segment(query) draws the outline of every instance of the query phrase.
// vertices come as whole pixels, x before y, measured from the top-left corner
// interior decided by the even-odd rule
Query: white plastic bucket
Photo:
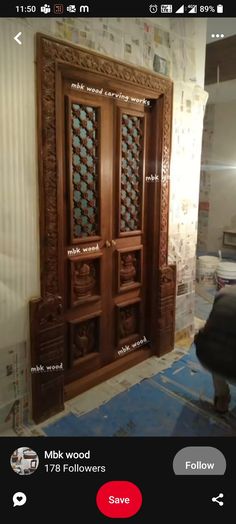
[[[220,262],[217,268],[216,274],[217,276],[217,288],[218,290],[227,285],[231,285],[236,284],[236,264],[235,262],[231,262],[223,261],[225,262]]]
[[[211,286],[216,284],[216,270],[219,263],[219,258],[215,256],[201,256],[197,258],[196,267],[196,281],[202,285],[208,286]]]

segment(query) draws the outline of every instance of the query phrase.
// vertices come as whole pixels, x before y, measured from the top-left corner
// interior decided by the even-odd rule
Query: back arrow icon
[[[15,41],[20,45],[22,45],[22,43],[19,39],[19,38],[22,34],[22,32],[19,32],[14,38]]]

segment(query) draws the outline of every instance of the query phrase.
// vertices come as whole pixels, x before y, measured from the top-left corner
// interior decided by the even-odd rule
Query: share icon
[[[224,503],[223,501],[219,501],[218,499],[223,497],[224,496],[223,493],[220,493],[217,497],[213,497],[212,500],[212,502],[216,502],[221,506],[225,505],[224,504]]]

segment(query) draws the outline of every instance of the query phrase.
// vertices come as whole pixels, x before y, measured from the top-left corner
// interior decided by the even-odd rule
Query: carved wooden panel
[[[120,222],[120,233],[133,232],[142,228],[141,215],[142,188],[143,182],[143,118],[128,114],[123,113],[121,121],[121,132],[122,136],[121,145],[121,183],[120,194],[121,200],[120,207],[121,211]]]
[[[118,250],[118,291],[126,291],[133,288],[141,285],[142,281],[142,247],[134,249],[124,249]]]
[[[170,147],[171,125],[171,117],[172,103],[171,105],[172,87],[167,96],[163,96],[163,119],[162,142],[162,150],[160,195],[160,218],[159,241],[159,267],[163,267],[167,265],[168,259],[168,229],[169,207],[169,195],[170,163],[170,153],[171,149]]]
[[[81,322],[71,322],[70,325],[71,361],[71,363],[73,366],[78,364],[81,359],[93,353],[97,353],[99,348],[98,349],[99,333],[99,317],[94,317],[88,319]]]
[[[62,314],[62,301],[60,296],[48,296],[43,299],[38,299],[30,301],[31,344],[31,372],[32,376],[33,406],[33,417],[36,422],[40,421],[63,409],[63,379],[64,357],[64,345],[65,339],[64,324]]]
[[[140,300],[136,300],[136,303],[132,303],[124,305],[120,304],[117,309],[118,309],[117,320],[117,340],[118,344],[121,343],[123,339],[133,338],[135,336],[139,335],[140,329]]]
[[[176,296],[176,268],[175,264],[170,266],[164,267],[159,270],[159,295],[157,311],[158,339],[160,351],[160,355],[166,353],[173,349],[175,340],[175,318]]]
[[[73,260],[73,258],[70,262],[70,270],[71,293],[71,306],[76,306],[82,302],[88,299],[96,299],[100,293],[100,257],[94,257],[92,258],[85,258]]]

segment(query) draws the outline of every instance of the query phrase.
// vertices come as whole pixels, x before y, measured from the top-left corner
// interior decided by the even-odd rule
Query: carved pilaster
[[[159,288],[157,310],[157,324],[158,328],[157,332],[158,350],[158,355],[160,356],[172,350],[174,346],[175,336],[175,316],[176,294],[176,265],[170,265],[159,269]]]
[[[31,346],[31,370],[32,382],[33,404],[33,418],[37,423],[54,414],[62,410],[64,406],[63,399],[64,395],[63,392],[64,382],[63,377],[64,355],[64,323],[62,319],[62,301],[60,296],[48,296],[47,297],[33,300],[30,301]]]

